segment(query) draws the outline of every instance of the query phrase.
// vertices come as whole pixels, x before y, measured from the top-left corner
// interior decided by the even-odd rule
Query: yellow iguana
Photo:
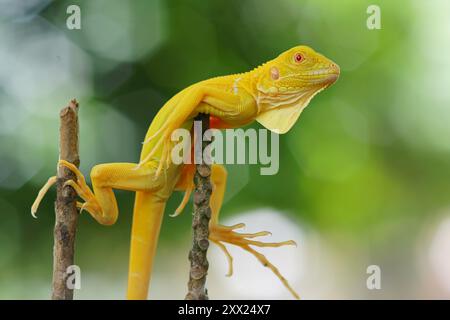
[[[174,96],[161,108],[150,125],[144,141],[139,163],[107,163],[94,166],[91,171],[92,191],[87,184],[82,174],[74,165],[63,160],[59,161],[59,165],[67,167],[76,174],[77,180],[65,183],[73,188],[84,201],[76,204],[80,209],[88,211],[96,221],[104,225],[113,225],[118,217],[118,209],[113,189],[127,190],[136,192],[132,228],[127,299],[147,299],[150,277],[166,201],[174,191],[184,191],[185,195],[174,215],[180,214],[188,201],[193,187],[194,165],[183,164],[177,165],[173,164],[170,157],[172,145],[171,133],[178,128],[192,129],[194,117],[200,113],[209,114],[213,128],[231,128],[242,127],[256,120],[268,129],[280,134],[287,132],[294,124],[302,111],[316,94],[331,85],[339,78],[340,68],[333,62],[306,46],[297,46],[249,72],[213,78],[191,85]],[[226,254],[229,264],[229,276],[232,272],[232,259],[223,243],[236,245],[252,254],[265,266],[270,268],[296,298],[299,297],[275,266],[252,247],[277,247],[296,243],[292,241],[273,243],[257,241],[252,238],[271,234],[266,231],[249,234],[236,232],[243,224],[224,226],[219,224],[219,213],[224,194],[227,174],[223,166],[218,164],[212,164],[211,180],[213,189],[210,203],[212,214],[210,225],[210,240],[217,244]],[[41,190],[31,209],[33,217],[45,193],[56,180],[53,176]]]

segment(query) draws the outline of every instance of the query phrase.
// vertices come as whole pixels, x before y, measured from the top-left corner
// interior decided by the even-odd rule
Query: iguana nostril
[[[335,69],[338,75],[339,73],[340,75],[340,68],[337,64],[333,63],[332,65],[333,69]]]

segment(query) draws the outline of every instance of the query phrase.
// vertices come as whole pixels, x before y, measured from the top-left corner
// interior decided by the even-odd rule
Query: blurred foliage
[[[8,292],[0,291],[0,296],[46,297],[47,292],[29,293],[23,284],[12,283],[20,274],[43,284],[50,282],[53,217],[53,190],[41,205],[37,222],[30,217],[29,209],[38,189],[54,171],[57,158],[57,112],[72,96],[80,100],[81,149],[82,171],[86,173],[98,162],[137,161],[141,141],[153,117],[164,102],[181,89],[197,81],[219,75],[247,71],[295,45],[307,44],[341,65],[341,78],[334,86],[314,99],[292,131],[280,138],[280,172],[274,176],[259,176],[259,166],[229,167],[230,181],[221,217],[260,207],[271,207],[286,211],[300,223],[304,223],[324,234],[370,246],[373,254],[379,254],[393,243],[401,243],[407,252],[416,233],[450,203],[449,79],[450,63],[435,55],[436,47],[448,60],[449,32],[441,24],[450,19],[434,19],[432,13],[444,11],[444,2],[378,1],[382,11],[382,30],[368,30],[366,9],[373,1],[284,0],[280,1],[235,0],[143,1],[25,1],[0,4],[0,210],[0,287],[10,287]],[[112,275],[119,270],[125,282],[133,197],[130,192],[116,192],[120,209],[119,222],[110,228],[98,225],[85,213],[81,216],[77,244],[77,261],[86,267]],[[190,215],[188,210],[177,219],[165,219],[161,235],[163,248],[188,239],[190,231]],[[66,7],[76,3],[82,8],[82,30],[66,29]],[[173,212],[182,198],[177,194],[168,202],[167,213]],[[106,260],[111,269],[104,269]]]

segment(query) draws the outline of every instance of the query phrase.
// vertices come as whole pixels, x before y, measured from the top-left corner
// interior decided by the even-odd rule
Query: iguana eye
[[[294,61],[297,63],[299,63],[303,61],[304,59],[303,55],[300,53],[296,53],[294,56]]]

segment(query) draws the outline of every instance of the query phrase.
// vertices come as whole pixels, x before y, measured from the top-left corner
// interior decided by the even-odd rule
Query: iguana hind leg
[[[231,244],[240,247],[255,256],[262,264],[270,269],[280,280],[287,289],[292,293],[295,298],[300,298],[279,271],[265,256],[254,249],[250,246],[263,247],[279,247],[287,245],[295,245],[295,242],[291,240],[282,242],[266,242],[253,240],[253,238],[272,234],[268,231],[264,231],[253,233],[241,233],[234,231],[246,226],[242,223],[231,226],[226,226],[219,224],[219,215],[223,200],[226,186],[227,173],[224,166],[217,164],[213,164],[211,174],[211,182],[213,186],[213,191],[211,195],[210,204],[212,213],[210,223],[210,234],[209,239],[221,248],[228,260],[229,268],[227,276],[231,276],[233,272],[233,259],[226,247],[225,243]],[[193,182],[193,178],[195,171],[195,165],[185,165],[180,178],[175,189],[185,191],[185,196],[181,204],[172,216],[176,216],[180,214],[188,201],[190,193],[194,187]]]
[[[251,254],[266,267],[268,267],[280,280],[296,299],[300,297],[293,289],[279,271],[265,256],[254,249],[250,246],[263,247],[279,247],[287,245],[297,245],[293,240],[278,242],[266,242],[253,240],[253,238],[272,234],[268,231],[264,231],[253,233],[240,233],[235,230],[246,226],[242,223],[231,226],[224,226],[219,224],[219,214],[222,203],[226,185],[227,172],[223,166],[216,164],[212,166],[211,181],[213,185],[213,190],[210,201],[210,205],[212,213],[210,224],[210,240],[219,246],[225,254],[228,260],[229,266],[229,270],[227,276],[231,276],[233,272],[232,263],[233,259],[223,243],[231,244],[240,247]]]

